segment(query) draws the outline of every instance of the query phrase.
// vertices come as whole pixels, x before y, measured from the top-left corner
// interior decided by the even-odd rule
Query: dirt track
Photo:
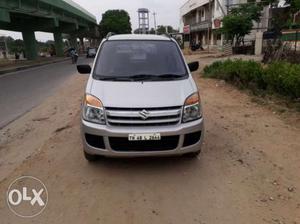
[[[293,224],[300,223],[300,141],[299,116],[287,121],[264,106],[254,103],[248,95],[223,82],[200,78],[194,74],[200,87],[206,121],[206,135],[202,154],[198,159],[178,158],[119,160],[113,159],[105,159],[91,165],[83,159],[81,141],[79,135],[79,106],[85,83],[86,77],[78,76],[69,80],[66,88],[50,98],[41,105],[0,131],[0,223],[119,223],[162,223],[241,224],[280,223]],[[6,206],[5,193],[10,182],[21,175],[29,175],[37,177],[45,183],[49,192],[49,202],[44,212],[36,218],[27,220],[16,217]]]

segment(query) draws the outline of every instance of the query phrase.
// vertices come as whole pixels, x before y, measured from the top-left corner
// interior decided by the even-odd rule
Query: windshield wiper
[[[126,76],[94,76],[95,79],[103,81],[143,81],[148,80],[152,81],[154,80],[171,79],[176,79],[180,78],[185,77],[185,75],[169,74],[162,74],[158,75],[148,74],[136,74],[138,75]]]
[[[176,74],[162,74],[155,76],[159,78],[173,79],[185,77],[185,75],[184,74],[180,75]]]
[[[130,76],[127,78],[130,78],[136,81],[150,80],[154,80],[169,79],[176,79],[185,77],[185,75],[184,74],[180,75],[176,74],[162,74],[158,75],[148,74],[139,74],[137,75]]]
[[[127,77],[117,76],[94,76],[95,79],[103,81],[132,81],[131,79]]]
[[[135,81],[151,80],[156,79],[157,77],[156,75],[148,74],[139,74],[135,75],[129,76],[127,78],[131,79]]]

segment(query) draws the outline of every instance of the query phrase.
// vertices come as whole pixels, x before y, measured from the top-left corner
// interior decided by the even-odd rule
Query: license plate
[[[157,141],[161,140],[161,136],[160,133],[155,133],[151,134],[129,134],[128,139],[130,141]]]

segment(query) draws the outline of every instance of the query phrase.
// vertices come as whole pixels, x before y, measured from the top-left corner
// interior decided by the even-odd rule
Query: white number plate
[[[129,134],[128,139],[130,141],[151,141],[155,140],[156,141],[161,140],[161,137],[160,133],[155,133],[151,134]]]

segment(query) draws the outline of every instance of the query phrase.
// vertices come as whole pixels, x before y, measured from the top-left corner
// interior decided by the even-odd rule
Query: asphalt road
[[[64,62],[53,64],[8,74],[0,76],[0,129],[41,103],[46,98],[51,95],[72,75],[78,75],[75,65],[71,64],[71,61]],[[79,58],[78,64],[92,63],[92,59]]]

